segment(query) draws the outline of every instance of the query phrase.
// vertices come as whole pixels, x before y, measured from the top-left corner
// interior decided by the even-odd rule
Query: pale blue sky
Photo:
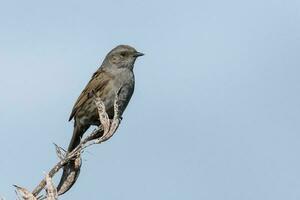
[[[300,200],[300,194],[300,57],[300,0],[261,0],[241,1],[236,0],[174,1],[56,1],[0,1],[0,112],[1,155],[0,166],[0,195],[10,199],[15,199],[12,183],[32,189],[57,160],[52,142],[65,147],[71,138],[72,122],[67,121],[74,102],[89,79],[109,50],[119,44],[130,44],[147,55],[138,60],[135,67],[136,89],[118,132],[112,139],[105,143],[91,148],[84,154],[84,161],[80,177],[73,189],[60,199],[69,200],[90,199],[117,200],[122,199],[147,200]]]

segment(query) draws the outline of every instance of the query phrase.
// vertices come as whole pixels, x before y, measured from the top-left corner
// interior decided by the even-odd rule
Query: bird
[[[101,65],[93,75],[88,83],[79,96],[73,107],[73,108],[68,121],[74,120],[74,125],[73,134],[67,150],[67,152],[71,152],[79,144],[84,133],[88,130],[90,126],[101,126],[97,109],[93,97],[94,95],[100,98],[104,104],[109,118],[112,119],[114,116],[114,104],[116,93],[118,93],[118,115],[121,117],[129,102],[134,91],[135,82],[134,73],[133,71],[135,62],[137,58],[144,55],[144,53],[138,52],[135,48],[128,45],[118,45],[109,52],[104,59]],[[71,160],[63,167],[63,173],[57,188],[58,194],[61,195],[69,190],[77,180],[80,170],[81,160],[78,166],[78,160]]]

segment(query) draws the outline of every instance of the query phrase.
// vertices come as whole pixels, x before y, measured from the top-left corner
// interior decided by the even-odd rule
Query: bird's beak
[[[144,53],[138,52],[136,52],[136,54],[135,52],[133,56],[136,57],[144,56]]]

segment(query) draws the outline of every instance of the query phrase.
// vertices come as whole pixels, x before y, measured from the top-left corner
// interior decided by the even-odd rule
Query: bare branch
[[[108,120],[108,127],[104,127],[104,132],[103,136],[95,141],[95,143],[101,143],[107,140],[113,136],[113,135],[116,131],[120,123],[119,109],[118,104],[119,99],[118,98],[118,92],[116,92],[114,104],[114,117],[111,123],[109,119]],[[105,114],[107,115],[107,114],[104,109],[104,114],[102,109],[98,109],[100,119],[101,123],[105,122],[106,124],[106,119],[107,121]],[[102,116],[102,120],[101,118]],[[105,107],[104,108],[105,110]]]
[[[57,154],[60,160],[50,171],[47,176],[51,179],[59,170],[71,160],[75,160],[75,165],[77,166],[73,174],[76,175],[77,171],[80,170],[81,160],[80,156],[84,149],[94,144],[98,144],[103,142],[109,139],[116,131],[119,125],[120,121],[119,111],[118,106],[118,94],[116,96],[114,107],[114,118],[111,122],[106,112],[104,103],[99,97],[95,97],[95,103],[97,107],[98,112],[101,124],[98,128],[94,129],[90,135],[83,139],[80,143],[75,149],[68,153],[63,149],[55,144]],[[32,192],[33,196],[37,196],[43,189],[46,185],[46,178],[44,178],[39,184]],[[65,183],[65,187],[70,187],[74,182],[74,178],[68,178]]]
[[[96,97],[94,101],[97,107],[100,121],[103,127],[104,131],[104,135],[105,135],[109,132],[110,124],[110,120],[107,113],[106,112],[105,105],[103,101],[102,101],[100,97]]]
[[[16,189],[16,192],[19,198],[21,198],[25,200],[37,200],[37,198],[30,192],[25,188],[19,187],[21,186],[13,185]]]
[[[48,175],[50,174],[47,174],[45,180],[46,178],[46,189],[45,187],[47,194],[47,200],[57,200],[58,198],[58,196],[56,188],[53,183],[52,180],[52,178]]]
[[[67,151],[63,149],[63,148],[58,146],[58,145],[54,143],[56,149],[56,153],[60,160],[62,160],[66,157]]]
[[[69,189],[73,186],[72,185],[76,182],[78,176],[79,176],[81,165],[81,159],[80,154],[78,154],[78,158],[77,156],[74,160],[74,166],[69,170],[71,170],[67,177],[64,181],[58,192],[58,195],[60,195],[64,193]]]

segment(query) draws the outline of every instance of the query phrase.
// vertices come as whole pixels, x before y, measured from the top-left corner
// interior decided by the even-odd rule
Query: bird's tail
[[[58,195],[61,195],[68,191],[74,184],[76,181],[79,175],[81,166],[81,159],[79,156],[77,159],[71,160],[65,165],[63,169],[63,173],[59,183],[57,187]],[[88,128],[89,127],[83,127],[76,124],[76,122],[75,121],[73,135],[70,143],[68,148],[68,152],[70,152],[77,147],[80,142],[81,138],[84,133]]]

